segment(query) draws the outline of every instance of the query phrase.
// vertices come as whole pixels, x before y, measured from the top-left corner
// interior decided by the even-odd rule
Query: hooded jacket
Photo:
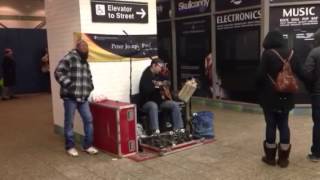
[[[309,90],[311,94],[316,95],[320,95],[320,48],[320,29],[318,29],[314,35],[314,43],[315,47],[312,49],[308,55],[306,60],[303,66],[303,74],[304,80],[308,90]]]
[[[281,32],[277,31],[270,31],[265,38],[263,43],[264,51],[262,55],[260,63],[257,74],[256,83],[259,99],[259,103],[262,108],[273,111],[290,111],[294,106],[294,101],[292,93],[281,93],[276,91],[274,85],[268,76],[269,76],[275,80],[283,65],[282,61],[279,58],[272,50],[273,49],[275,50],[285,59],[289,57],[292,50],[288,48]],[[297,59],[294,53],[290,61],[293,72],[296,72],[298,67],[297,63]]]

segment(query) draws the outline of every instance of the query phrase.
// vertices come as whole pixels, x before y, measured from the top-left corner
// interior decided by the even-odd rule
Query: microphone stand
[[[130,103],[132,100],[132,53],[130,53],[129,56],[129,68],[130,66],[129,70],[130,68],[129,73],[129,87],[130,85],[129,89],[129,93]],[[129,35],[128,34],[124,29],[123,32],[126,36],[129,43],[132,44],[132,40],[129,39]]]
[[[142,51],[142,52],[145,56],[145,51],[143,51],[148,48],[145,48],[145,49],[135,50],[134,49],[132,53],[129,53],[129,64],[130,68],[129,75],[130,73],[129,82],[130,86],[129,90],[129,94],[130,102],[134,101],[134,98],[132,94],[132,56],[138,53],[140,52],[138,51]],[[123,32],[126,36],[127,41],[132,45],[132,38],[131,40],[128,34],[125,30],[122,30]],[[151,57],[148,58],[152,59]]]

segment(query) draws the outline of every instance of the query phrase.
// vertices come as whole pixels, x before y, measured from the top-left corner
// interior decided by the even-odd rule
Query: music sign
[[[304,27],[308,27],[315,28],[319,27],[320,6],[315,4],[316,5],[303,5],[295,6],[275,7],[271,8],[270,12],[270,27],[274,27],[273,28],[277,27],[283,29],[299,28]]]
[[[148,23],[148,3],[140,2],[121,1],[101,0],[91,0],[92,21],[95,22],[102,22],[123,23]]]

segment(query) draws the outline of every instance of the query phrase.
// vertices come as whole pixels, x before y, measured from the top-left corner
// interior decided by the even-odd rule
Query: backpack
[[[213,123],[214,116],[212,112],[208,111],[200,111],[202,112],[193,113],[192,120],[192,134],[193,138],[197,139],[204,138],[209,139],[214,138],[214,134]]]
[[[294,93],[298,91],[298,84],[296,79],[292,71],[291,64],[290,66],[290,61],[293,55],[293,50],[291,50],[289,57],[285,59],[275,50],[273,48],[271,51],[275,53],[283,63],[283,67],[282,68],[278,73],[275,80],[273,80],[271,76],[268,73],[268,76],[272,82],[277,92],[290,93]]]

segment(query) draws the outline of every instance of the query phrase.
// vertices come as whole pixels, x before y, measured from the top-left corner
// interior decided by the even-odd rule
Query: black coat
[[[275,80],[278,73],[282,68],[283,64],[279,57],[270,49],[266,49],[263,53],[261,61],[258,70],[256,84],[258,92],[259,98],[259,103],[264,109],[271,110],[275,110],[290,111],[294,106],[294,98],[293,93],[280,93],[275,90],[274,85],[270,78],[267,76],[269,75]],[[293,55],[292,59],[290,61],[291,66],[293,71],[296,73],[298,72],[299,64],[297,56]],[[287,48],[276,48],[275,50],[284,58],[289,57],[291,50]]]
[[[307,58],[303,67],[303,81],[307,89],[311,94],[315,95],[319,95],[320,93],[320,49],[320,44],[319,46],[312,49]]]
[[[290,55],[291,49],[287,48],[283,35],[280,31],[274,30],[276,31],[270,31],[265,38],[263,43],[264,51],[262,55],[260,64],[258,69],[256,83],[258,94],[259,103],[264,110],[273,111],[290,111],[294,106],[294,98],[293,93],[281,93],[276,91],[273,83],[268,76],[269,74],[274,81],[283,66],[283,63],[280,59],[272,50],[273,49],[277,51],[282,57],[282,58],[287,59]],[[295,53],[294,53],[290,61],[291,68],[296,75],[301,75],[301,63],[298,59]]]
[[[159,88],[156,88],[153,82],[154,81],[159,81],[160,76],[158,75],[153,74],[151,71],[151,65],[144,70],[144,71],[141,77],[139,85],[139,90],[140,102],[139,100],[140,106],[143,106],[146,102],[151,101],[152,101],[158,104],[158,105],[162,103],[163,101],[161,97],[160,90]]]
[[[4,86],[6,87],[10,86],[14,86],[16,83],[16,64],[12,57],[5,56],[2,63],[3,73]]]

